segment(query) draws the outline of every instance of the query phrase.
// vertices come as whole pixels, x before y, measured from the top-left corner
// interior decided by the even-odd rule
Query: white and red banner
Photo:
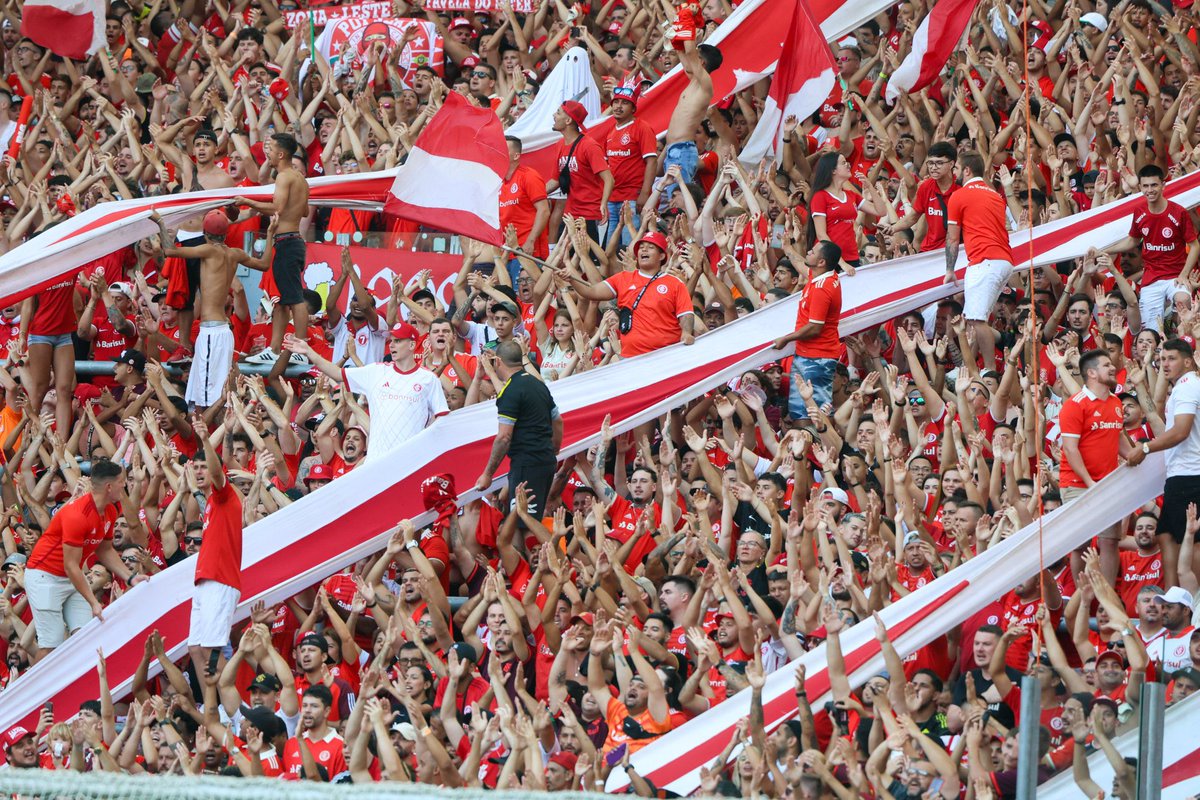
[[[714,88],[713,103],[754,84],[773,73],[782,52],[782,41],[764,42],[764,31],[787,31],[792,21],[794,4],[777,0],[744,0],[705,42],[719,47],[724,57],[723,65],[711,75]],[[894,5],[894,0],[810,0],[810,8],[827,41],[839,39],[859,26]],[[681,66],[677,66],[646,91],[639,100],[637,118],[647,121],[659,136],[666,133],[670,117],[689,81]],[[523,148],[522,162],[538,171],[549,180],[557,176],[556,152],[560,136],[547,126],[545,130],[522,136]],[[592,125],[600,135],[615,124],[609,116]]]
[[[84,60],[104,45],[105,3],[101,0],[26,0],[20,12],[21,20],[20,34],[60,56],[75,60]]]
[[[308,10],[283,11],[283,20],[291,29],[299,25],[302,19],[311,19],[314,30],[324,28],[331,20],[352,17],[358,19],[390,19],[393,13],[391,3],[384,0],[367,0],[367,2],[357,2],[349,6],[325,6]]]
[[[424,7],[438,11],[444,11],[461,14],[465,16],[475,11],[485,11],[491,13],[500,12],[500,3],[496,0],[426,0]],[[536,4],[531,0],[512,0],[512,9],[517,13],[531,13],[537,10]]]
[[[395,47],[403,45],[407,30],[416,25],[417,31],[416,38],[406,44],[399,58],[399,72],[406,85],[410,86],[417,67],[428,66],[440,75],[444,70],[443,41],[434,25],[428,21],[405,18],[391,18],[377,19],[361,17],[339,17],[328,24],[316,41],[316,48],[331,65],[338,64],[344,50],[355,67],[367,64],[368,52],[377,44],[382,44],[385,58]]]
[[[384,308],[388,303],[393,277],[400,274],[411,292],[415,291],[411,283],[422,269],[430,271],[429,288],[446,305],[453,299],[453,284],[462,262],[462,256],[397,249],[385,249],[349,246],[352,263],[379,308]],[[328,290],[341,274],[341,247],[333,244],[309,243],[306,247],[307,264],[303,277],[304,286],[317,292],[324,298],[328,296]],[[341,307],[344,312],[352,292],[348,288],[343,293]]]
[[[499,215],[499,191],[510,162],[501,121],[490,108],[476,108],[457,92],[449,92],[442,106],[421,132],[394,182],[384,207],[385,212],[441,230],[461,234],[476,240],[498,245],[503,243]]]
[[[931,9],[914,34],[911,51],[891,75],[887,83],[885,97],[890,104],[902,93],[917,92],[931,84],[945,67],[951,55],[962,39],[977,4],[979,0],[939,0]]]
[[[818,109],[833,90],[837,65],[806,0],[792,0],[794,7],[791,25],[780,32],[782,52],[759,120],[739,155],[741,162],[755,164],[767,157],[782,158],[782,151],[779,146],[785,120],[794,116],[800,126]]]
[[[394,12],[392,3],[382,0],[368,0],[370,1],[348,5],[319,7],[308,10],[298,10],[281,12],[288,28],[295,28],[302,19],[310,19],[315,29],[320,29],[333,20],[344,18],[358,18],[372,20],[379,20],[392,18]]]

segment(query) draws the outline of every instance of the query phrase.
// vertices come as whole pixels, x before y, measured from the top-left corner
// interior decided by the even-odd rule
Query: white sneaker
[[[290,354],[289,363],[299,365],[308,366],[311,364],[302,353],[294,352]]]
[[[274,364],[278,360],[279,356],[273,352],[270,348],[266,348],[256,354],[245,358],[243,363],[266,365]]]

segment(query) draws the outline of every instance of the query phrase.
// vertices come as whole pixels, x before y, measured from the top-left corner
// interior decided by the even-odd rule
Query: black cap
[[[264,707],[260,706],[251,708],[243,712],[243,717],[262,733],[265,740],[269,741],[275,737],[286,732],[286,725],[275,713]]]
[[[216,132],[210,129],[202,129],[193,136],[193,141],[204,139],[208,140],[215,144],[217,144],[219,140]]]
[[[258,690],[268,692],[277,692],[282,690],[282,682],[274,675],[266,673],[259,673],[253,680],[248,687],[248,691]]]
[[[298,647],[309,646],[314,646],[318,648],[323,652],[328,652],[328,643],[324,636],[316,633],[308,633],[299,642]]]
[[[411,298],[414,302],[425,299],[432,301],[436,303],[436,298],[432,292],[427,289],[420,289],[412,294]]]
[[[473,663],[477,663],[478,656],[473,646],[464,642],[459,642],[454,644],[452,649],[458,656],[460,660],[467,660]]]
[[[147,361],[146,356],[141,352],[135,349],[125,349],[116,360],[116,363],[128,365],[139,373],[144,373]]]

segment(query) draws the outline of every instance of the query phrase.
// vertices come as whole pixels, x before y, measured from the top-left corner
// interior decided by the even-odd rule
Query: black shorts
[[[543,465],[510,465],[508,483],[510,503],[515,503],[517,486],[524,481],[526,485],[530,515],[539,519],[544,517],[551,487],[558,466],[555,462]]]
[[[302,277],[306,264],[305,241],[299,233],[289,232],[275,236],[272,264],[272,274],[280,295],[279,303],[284,306],[294,306],[304,302]]]
[[[1177,543],[1182,543],[1186,529],[1186,521],[1188,505],[1194,502],[1200,509],[1200,476],[1176,476],[1166,478],[1163,493],[1163,503],[1158,528],[1158,534],[1170,534]]]
[[[180,311],[193,311],[197,294],[200,286],[201,276],[201,259],[195,258],[189,258],[184,260],[186,271],[188,290],[187,299]],[[197,247],[207,243],[207,239],[203,236],[179,241],[179,247]]]

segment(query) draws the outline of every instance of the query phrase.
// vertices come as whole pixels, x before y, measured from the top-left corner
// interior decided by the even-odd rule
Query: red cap
[[[560,751],[549,758],[549,762],[557,765],[561,767],[569,773],[574,774],[577,762],[577,756],[573,753],[565,751]]]
[[[323,480],[332,480],[334,476],[332,468],[328,465],[323,463],[316,463],[311,466],[306,481]]]
[[[17,725],[7,730],[0,741],[4,749],[8,749],[12,747],[25,737],[35,735],[24,727]]]
[[[668,247],[666,236],[660,232],[655,230],[650,230],[639,239],[637,244],[649,243],[659,248],[666,255]]]
[[[206,236],[223,237],[227,234],[230,223],[225,211],[221,209],[213,209],[205,215],[203,223],[203,231]]]
[[[638,101],[638,93],[635,87],[629,86],[617,86],[612,91],[612,100],[614,101],[619,99],[624,100],[630,103],[636,108]]]
[[[585,129],[584,123],[588,115],[586,108],[579,102],[572,100],[564,101],[561,107],[562,111],[571,119],[576,123],[581,132]]]
[[[463,59],[461,63],[461,68],[472,68],[482,62],[481,59],[475,55],[471,55]]]
[[[584,612],[579,614],[573,615],[570,619],[570,623],[573,624],[577,621],[581,622],[589,626],[594,626],[594,615],[590,612]]]
[[[460,27],[474,28],[471,22],[467,17],[457,17],[459,18],[454,18],[449,27],[450,31]]]
[[[408,323],[404,322],[397,322],[391,329],[390,334],[392,338],[402,340],[407,339],[415,342],[419,337],[419,333],[415,327]]]

